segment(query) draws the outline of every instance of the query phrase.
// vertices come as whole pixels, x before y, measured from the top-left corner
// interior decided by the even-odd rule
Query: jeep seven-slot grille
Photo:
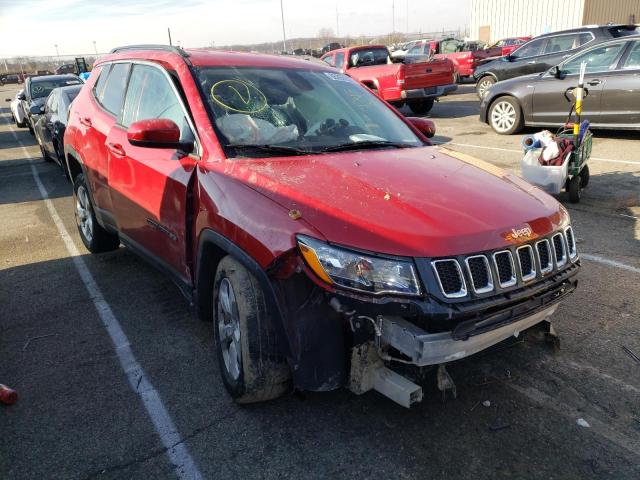
[[[571,227],[568,227],[565,232],[566,237],[569,256],[572,258],[576,256],[575,240],[574,239],[573,232]]]
[[[480,254],[454,259],[441,259],[432,261],[431,264],[442,293],[448,298],[459,298],[467,296],[467,284],[474,294],[484,294],[493,292],[498,288],[510,288],[541,277],[577,259],[577,254],[573,230],[569,227],[562,232],[557,233],[547,239],[543,239],[531,244],[525,244],[515,248]]]
[[[536,246],[537,251],[540,265],[541,273],[545,274],[552,270],[553,266],[550,249],[549,243],[546,239],[537,243]]]
[[[507,287],[515,284],[517,281],[515,274],[512,255],[510,251],[502,251],[494,254],[494,260],[499,280],[500,286]]]
[[[483,255],[476,255],[478,256],[467,257],[466,262],[467,268],[472,282],[473,288],[476,293],[482,293],[493,290],[492,276],[490,266],[487,258]]]
[[[565,247],[562,234],[558,233],[558,234],[554,235],[552,239],[553,243],[556,262],[557,267],[563,266],[566,262]]]
[[[440,283],[440,286],[445,296],[452,298],[464,296],[466,295],[466,289],[460,266],[456,260],[450,259],[452,260],[440,260],[433,262],[433,265]]]
[[[520,267],[520,270],[523,281],[528,281],[536,277],[536,271],[533,254],[533,250],[530,245],[525,245],[517,249],[518,259]]]

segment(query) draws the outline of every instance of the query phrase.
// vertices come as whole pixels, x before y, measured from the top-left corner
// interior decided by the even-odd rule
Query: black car
[[[0,76],[0,85],[9,84],[17,84],[22,83],[22,77],[18,74],[5,74]]]
[[[44,112],[40,115],[34,127],[35,135],[40,147],[43,159],[47,161],[55,161],[64,167],[63,139],[68,119],[69,107],[82,88],[82,85],[73,85],[53,89],[47,98],[44,108]]]
[[[638,33],[638,27],[634,25],[609,25],[605,26],[588,26],[546,34],[536,37],[521,46],[510,54],[477,67],[473,77],[477,80],[476,91],[480,99],[484,96],[488,88],[496,82],[524,75],[543,72],[582,50],[602,42]]]
[[[326,45],[322,48],[322,52],[323,54],[337,49],[344,48],[341,44],[336,42],[333,42]]]
[[[640,74],[640,34],[597,44],[569,58],[543,73],[530,75],[499,82],[489,88],[481,103],[480,120],[490,125],[499,134],[515,134],[524,126],[561,126],[565,124],[573,102],[572,91],[577,85],[580,67],[583,62],[587,64],[584,82],[587,93],[583,103],[582,118],[589,120],[592,128],[640,129],[640,85],[638,81]]]
[[[27,126],[32,134],[39,115],[44,111],[44,105],[47,98],[53,89],[60,87],[74,85],[80,85],[84,84],[78,76],[70,75],[49,75],[33,77],[28,77],[25,81],[23,98],[21,98],[21,104],[25,115]]]

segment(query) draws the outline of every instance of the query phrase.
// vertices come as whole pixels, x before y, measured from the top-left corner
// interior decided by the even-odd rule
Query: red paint
[[[404,101],[403,91],[446,86],[454,83],[453,74],[454,74],[453,65],[447,60],[434,60],[408,64],[400,63],[390,63],[381,65],[361,66],[354,67],[351,60],[353,55],[364,50],[383,49],[388,52],[384,45],[353,47],[334,50],[324,55],[321,60],[343,52],[345,60],[342,71],[356,80],[377,91],[378,95],[385,100],[391,102]]]
[[[186,280],[194,282],[193,269],[200,234],[210,228],[232,241],[265,268],[296,247],[295,234],[302,234],[361,249],[404,256],[442,256],[482,251],[508,245],[503,233],[527,223],[536,235],[546,235],[566,220],[566,211],[551,197],[514,176],[494,169],[490,172],[441,153],[434,147],[377,150],[263,159],[226,159],[220,146],[191,73],[181,57],[171,52],[134,51],[102,57],[100,61],[137,58],[158,62],[174,73],[184,92],[200,142],[200,155],[181,155],[174,149],[148,148],[132,145],[127,135],[142,135],[146,128],[131,128],[129,133],[97,105],[90,91],[97,75],[93,75],[72,106],[64,144],[73,148],[86,168],[97,208],[115,217],[119,231],[161,259]],[[332,70],[325,66],[283,57],[193,50],[189,60],[195,65],[241,65]],[[282,273],[288,275],[293,264],[289,260],[284,263]],[[295,220],[288,213],[298,209],[303,216]],[[90,117],[92,126],[85,126],[79,119]],[[108,147],[119,144],[123,152]]]
[[[8,405],[15,404],[18,399],[18,395],[16,391],[6,386],[7,385],[0,384],[0,403]]]

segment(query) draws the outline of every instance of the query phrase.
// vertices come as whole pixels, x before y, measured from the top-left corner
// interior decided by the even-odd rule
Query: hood
[[[476,252],[502,247],[514,241],[511,233],[530,226],[533,236],[549,234],[564,220],[564,210],[555,199],[513,175],[471,157],[465,161],[444,154],[435,147],[423,147],[273,158],[249,159],[229,159],[224,162],[224,172],[290,210],[300,210],[303,219],[324,235],[328,241],[356,248],[393,255],[434,257]]]

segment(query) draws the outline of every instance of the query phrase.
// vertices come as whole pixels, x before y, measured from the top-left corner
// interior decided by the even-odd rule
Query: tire
[[[581,188],[585,188],[588,186],[590,178],[590,174],[588,165],[584,165],[580,173],[581,184]]]
[[[428,98],[423,100],[411,102],[408,103],[409,107],[414,114],[425,114],[429,112],[432,108],[434,104],[434,98]]]
[[[568,185],[569,199],[571,203],[579,203],[581,196],[581,179],[580,175],[574,175],[570,180]]]
[[[278,354],[277,336],[273,330],[262,289],[256,278],[239,262],[231,256],[226,256],[219,263],[215,277],[213,289],[213,309],[212,313],[216,351],[222,380],[231,397],[238,403],[250,403],[266,401],[279,397],[289,390],[291,374],[286,360]]]
[[[480,100],[482,100],[491,86],[497,82],[493,77],[489,76],[484,76],[479,79],[476,85],[476,93]]]
[[[457,84],[461,84],[463,80],[460,76],[458,72],[454,73],[454,83]]]
[[[510,135],[519,132],[523,127],[523,115],[519,103],[513,97],[503,96],[495,100],[490,106],[488,114],[488,120],[490,125],[496,133],[503,135]]]
[[[97,221],[91,201],[89,193],[89,189],[85,181],[83,174],[78,174],[74,181],[74,192],[73,197],[75,208],[75,214],[76,222],[81,239],[86,248],[92,253],[98,253],[117,249],[120,243],[119,237],[105,230]]]

